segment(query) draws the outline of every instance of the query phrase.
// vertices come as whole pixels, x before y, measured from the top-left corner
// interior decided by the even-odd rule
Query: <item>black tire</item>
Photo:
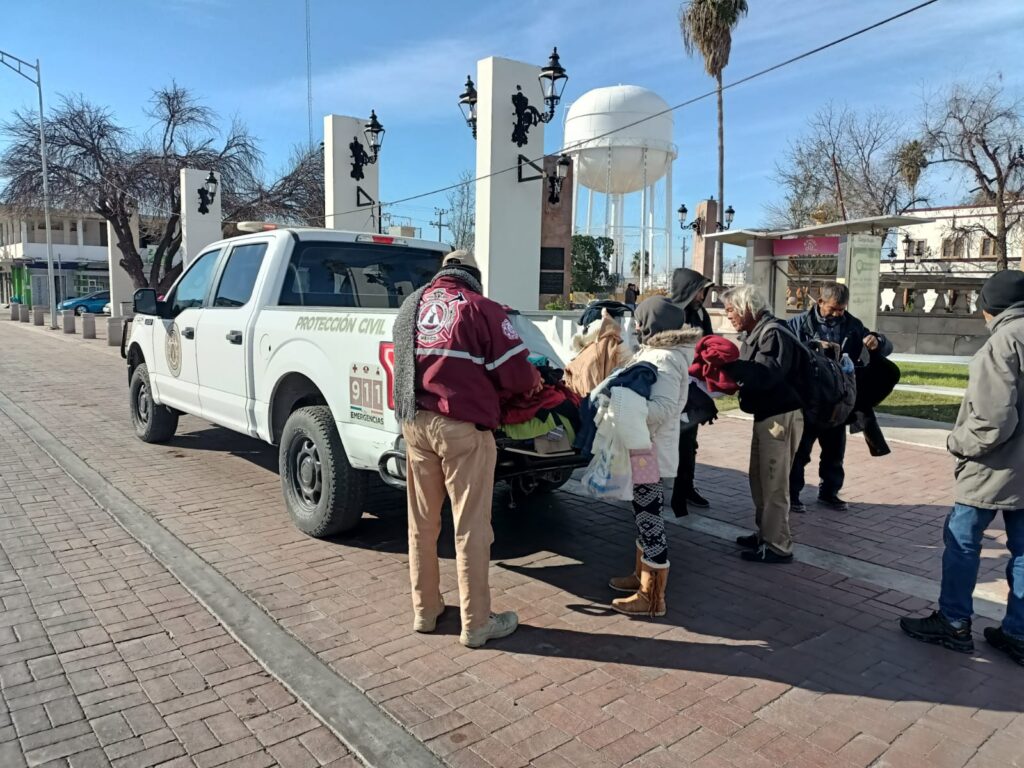
[[[558,490],[568,483],[572,476],[573,470],[569,469],[563,470],[555,470],[545,473],[537,478],[537,487],[536,492],[541,493],[550,493]]]
[[[519,475],[508,480],[514,499],[518,501],[524,500],[530,497],[553,492],[564,486],[571,478],[572,470],[553,470],[548,472],[526,475]]]
[[[294,411],[286,422],[279,445],[279,466],[285,504],[296,527],[310,537],[324,538],[351,530],[360,522],[366,499],[368,486],[367,473],[352,468],[348,461],[330,409],[325,406],[309,406]]]
[[[79,317],[83,315],[85,311],[85,307],[79,306],[74,309],[74,315]]]
[[[141,363],[134,371],[130,383],[130,408],[132,421],[136,435],[145,443],[162,443],[174,436],[178,425],[178,414],[167,407],[155,404],[153,400],[147,366]]]

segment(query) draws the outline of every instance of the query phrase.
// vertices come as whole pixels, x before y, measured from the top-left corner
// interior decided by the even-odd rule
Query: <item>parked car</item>
[[[84,313],[99,314],[110,301],[110,295],[109,291],[99,291],[83,297],[74,298],[70,298],[63,301],[58,305],[58,310],[63,311],[73,311],[75,315],[80,315]]]
[[[103,307],[102,312],[103,315],[110,316],[111,314],[111,302],[107,302]]]

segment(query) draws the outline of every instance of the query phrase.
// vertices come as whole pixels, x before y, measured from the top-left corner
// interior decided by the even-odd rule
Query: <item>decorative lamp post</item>
[[[370,150],[370,155],[369,164],[373,164],[377,161],[383,141],[385,130],[381,123],[379,122],[374,110],[371,110],[371,115],[369,120],[364,127],[364,136],[366,143]]]
[[[198,189],[199,201],[198,212],[204,215],[209,213],[209,207],[215,200],[218,187],[218,183],[215,174],[211,171],[203,186]]]
[[[477,109],[478,95],[471,77],[467,74],[467,78],[464,91],[460,96],[458,102],[466,123],[471,129],[473,138],[476,139],[477,135]]]
[[[735,214],[735,209],[731,205],[727,207],[724,213],[724,229],[728,230],[731,226],[734,220]]]
[[[681,230],[686,228],[686,222],[688,210],[685,204],[681,204],[679,208],[677,209],[677,213],[679,224]]]
[[[546,113],[540,116],[541,121],[546,123],[551,121],[554,117],[556,108],[560,100],[568,78],[565,69],[561,66],[557,48],[554,47],[547,63],[538,77],[542,91],[544,101],[547,108]]]
[[[551,204],[556,204],[560,202],[560,194],[564,181],[568,175],[568,171],[571,165],[571,161],[568,155],[562,154],[555,166],[555,173],[548,176],[549,190],[548,202]]]

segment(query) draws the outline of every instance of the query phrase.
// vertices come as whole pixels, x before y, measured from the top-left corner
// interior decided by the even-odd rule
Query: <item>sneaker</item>
[[[414,617],[413,630],[419,633],[431,633],[435,630],[438,621],[445,611],[446,607],[442,598],[440,610],[436,616],[432,617],[422,617],[420,616]]]
[[[798,499],[791,502],[790,507],[790,513],[802,514],[806,513],[807,510],[805,505]]]
[[[834,510],[837,511],[847,511],[849,507],[847,502],[839,498],[837,494],[819,494],[818,499],[817,498],[819,504]]]
[[[745,561],[769,564],[784,564],[793,561],[793,554],[781,555],[772,550],[766,544],[762,544],[754,550],[741,551],[740,555]]]
[[[967,619],[961,628],[955,628],[940,611],[934,611],[930,616],[922,618],[914,618],[904,617],[899,620],[900,627],[906,634],[915,639],[932,644],[937,644],[952,650],[963,653],[972,653],[974,649],[974,643],[971,631],[971,622]]]
[[[746,549],[755,550],[760,546],[759,534],[751,534],[737,537],[736,542],[738,545]]]
[[[489,621],[485,626],[472,630],[463,629],[459,641],[465,646],[471,648],[481,648],[490,640],[503,638],[512,634],[518,628],[518,615],[514,612],[510,611],[497,614],[491,614]]]
[[[1006,654],[1018,664],[1024,667],[1024,639],[1009,635],[1003,631],[1001,627],[986,627],[984,631],[985,640],[994,648]]]
[[[692,489],[687,497],[687,504],[702,509],[710,507],[710,502],[695,489]]]

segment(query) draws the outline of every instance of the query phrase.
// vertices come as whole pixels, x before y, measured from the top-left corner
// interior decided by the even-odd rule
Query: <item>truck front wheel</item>
[[[281,437],[279,451],[279,465],[286,507],[296,527],[311,537],[323,538],[347,531],[356,526],[361,518],[367,490],[366,473],[353,469],[348,461],[330,410],[327,406],[311,406],[298,409],[289,416]]]
[[[130,409],[132,421],[137,437],[147,443],[164,443],[175,434],[178,423],[178,414],[165,406],[157,405],[153,400],[148,370],[146,364],[140,364],[135,368],[130,383]]]

